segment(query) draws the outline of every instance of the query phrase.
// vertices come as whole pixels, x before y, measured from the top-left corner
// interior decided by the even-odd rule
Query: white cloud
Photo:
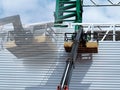
[[[120,7],[108,7],[110,8],[106,8],[105,13],[110,19],[112,19],[113,22],[120,22],[120,11],[119,13]]]
[[[99,22],[104,22],[108,20],[107,16],[106,18],[102,10],[100,9],[92,8],[88,8],[90,9],[84,9],[83,18],[83,22],[91,23],[92,22],[93,23],[98,22],[101,23]]]
[[[55,10],[55,1],[57,0],[0,0],[0,7],[2,10],[1,15],[0,13],[0,18],[8,16],[13,15],[19,14],[21,17],[23,23],[34,23],[48,21],[54,21],[54,17],[53,14]],[[83,18],[83,22],[90,23],[113,23],[113,22],[117,23],[119,22],[120,24],[120,17],[119,19],[120,13],[119,14],[120,7],[108,7],[104,8],[98,7],[100,8],[95,7],[91,8],[91,7],[87,8],[84,8]],[[92,0],[99,4],[104,4],[108,3],[107,0]],[[88,4],[92,4],[90,2],[90,0],[84,0],[84,3]],[[118,3],[120,1],[118,0],[110,0],[114,2],[114,3]]]
[[[2,16],[0,17],[4,17],[12,15],[18,14],[20,15],[23,22],[24,23],[32,23],[44,21],[49,21],[53,20],[54,16],[53,18],[53,12],[55,7],[53,6],[55,6],[55,2],[54,1],[50,2],[46,2],[50,0],[1,0],[2,2],[2,7],[3,11],[4,11]]]
[[[83,22],[90,23],[120,23],[120,16],[119,18],[120,15],[120,11],[119,13],[120,7],[87,7],[89,8],[84,8],[83,18]],[[103,0],[92,0],[94,1],[98,4],[104,4],[108,4],[108,1],[106,0],[104,0],[104,3],[103,2]],[[115,0],[111,0],[113,3],[118,3],[119,1],[120,0],[116,0],[116,2],[115,1]],[[88,2],[90,0],[86,1]]]

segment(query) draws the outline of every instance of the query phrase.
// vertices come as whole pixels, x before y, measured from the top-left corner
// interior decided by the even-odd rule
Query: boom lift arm
[[[74,67],[74,63],[77,58],[77,53],[80,41],[82,38],[83,31],[82,26],[81,26],[77,33],[77,34],[74,40],[71,52],[70,57],[68,58],[66,62],[66,66],[61,80],[60,84],[57,89],[58,90],[68,90],[69,85],[72,73],[72,71]]]
[[[13,16],[7,17],[0,19],[0,25],[4,25],[7,24],[12,23],[14,28],[14,37],[16,45],[18,45],[19,46],[27,43],[30,42],[31,38],[32,40],[33,35],[31,33],[24,30],[21,22],[20,17],[19,15],[17,15]]]

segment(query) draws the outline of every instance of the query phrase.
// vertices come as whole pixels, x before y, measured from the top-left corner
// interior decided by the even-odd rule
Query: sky
[[[34,23],[48,21],[53,21],[54,19],[53,13],[55,9],[55,0],[0,0],[0,18],[8,16],[16,15],[20,15],[21,19],[23,23]]]
[[[14,15],[20,15],[22,22],[22,23],[26,24],[27,23],[37,23],[41,22],[54,21],[54,16],[53,14],[55,10],[55,1],[57,0],[0,0],[0,18],[1,18]],[[119,13],[120,7],[90,7],[88,8],[84,7],[83,16],[83,23],[120,23],[120,11]],[[108,3],[107,0],[92,0],[99,4],[103,4]],[[88,1],[90,0],[84,0],[84,3],[90,4],[92,3]],[[118,3],[120,0],[110,0],[114,2],[112,3]]]
[[[120,14],[119,9],[120,11],[120,6],[118,7],[114,6],[116,7],[93,7],[85,8],[84,6],[83,17],[83,22],[92,23],[90,22],[95,23],[120,23]],[[92,0],[97,4],[111,4],[106,0]],[[120,0],[110,0],[115,4],[118,4],[116,3],[120,2]],[[90,0],[83,0],[85,1],[84,4],[87,4],[85,3],[90,4],[91,3]]]

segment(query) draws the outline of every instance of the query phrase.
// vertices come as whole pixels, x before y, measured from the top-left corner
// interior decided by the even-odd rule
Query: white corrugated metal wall
[[[57,44],[50,42],[45,44],[50,44],[50,49],[43,48],[43,46],[40,47],[44,50],[41,52],[39,52],[37,56],[32,57],[32,56],[20,58],[17,57],[6,49],[0,51],[0,90],[56,90],[57,86],[58,84],[59,86],[60,80],[61,80],[65,65],[65,62],[68,56],[67,53],[64,52],[63,47],[63,41],[61,42],[60,38],[60,42],[56,42],[60,45],[55,47],[57,47],[57,48],[52,49],[51,47],[55,46]],[[119,90],[120,88],[120,46],[120,42],[118,41],[104,41],[99,43],[99,53],[97,54],[93,54],[93,56],[92,60],[77,60],[75,65],[76,67],[73,71],[73,73],[70,85],[70,90]],[[33,52],[34,54],[34,51],[30,51]]]
[[[100,42],[99,45],[99,53],[97,54],[93,54],[93,59],[91,60],[81,60],[76,63],[76,68],[74,69],[72,77],[70,86],[70,90],[119,90],[120,88],[120,46],[120,42]]]

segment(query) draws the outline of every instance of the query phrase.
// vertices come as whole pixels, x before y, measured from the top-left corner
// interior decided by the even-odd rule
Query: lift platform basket
[[[86,45],[86,47],[82,47],[81,43],[80,45],[79,43],[78,53],[98,53],[98,43],[96,42],[87,42]],[[66,52],[71,52],[72,47],[73,43],[74,42],[64,42],[64,47]]]

